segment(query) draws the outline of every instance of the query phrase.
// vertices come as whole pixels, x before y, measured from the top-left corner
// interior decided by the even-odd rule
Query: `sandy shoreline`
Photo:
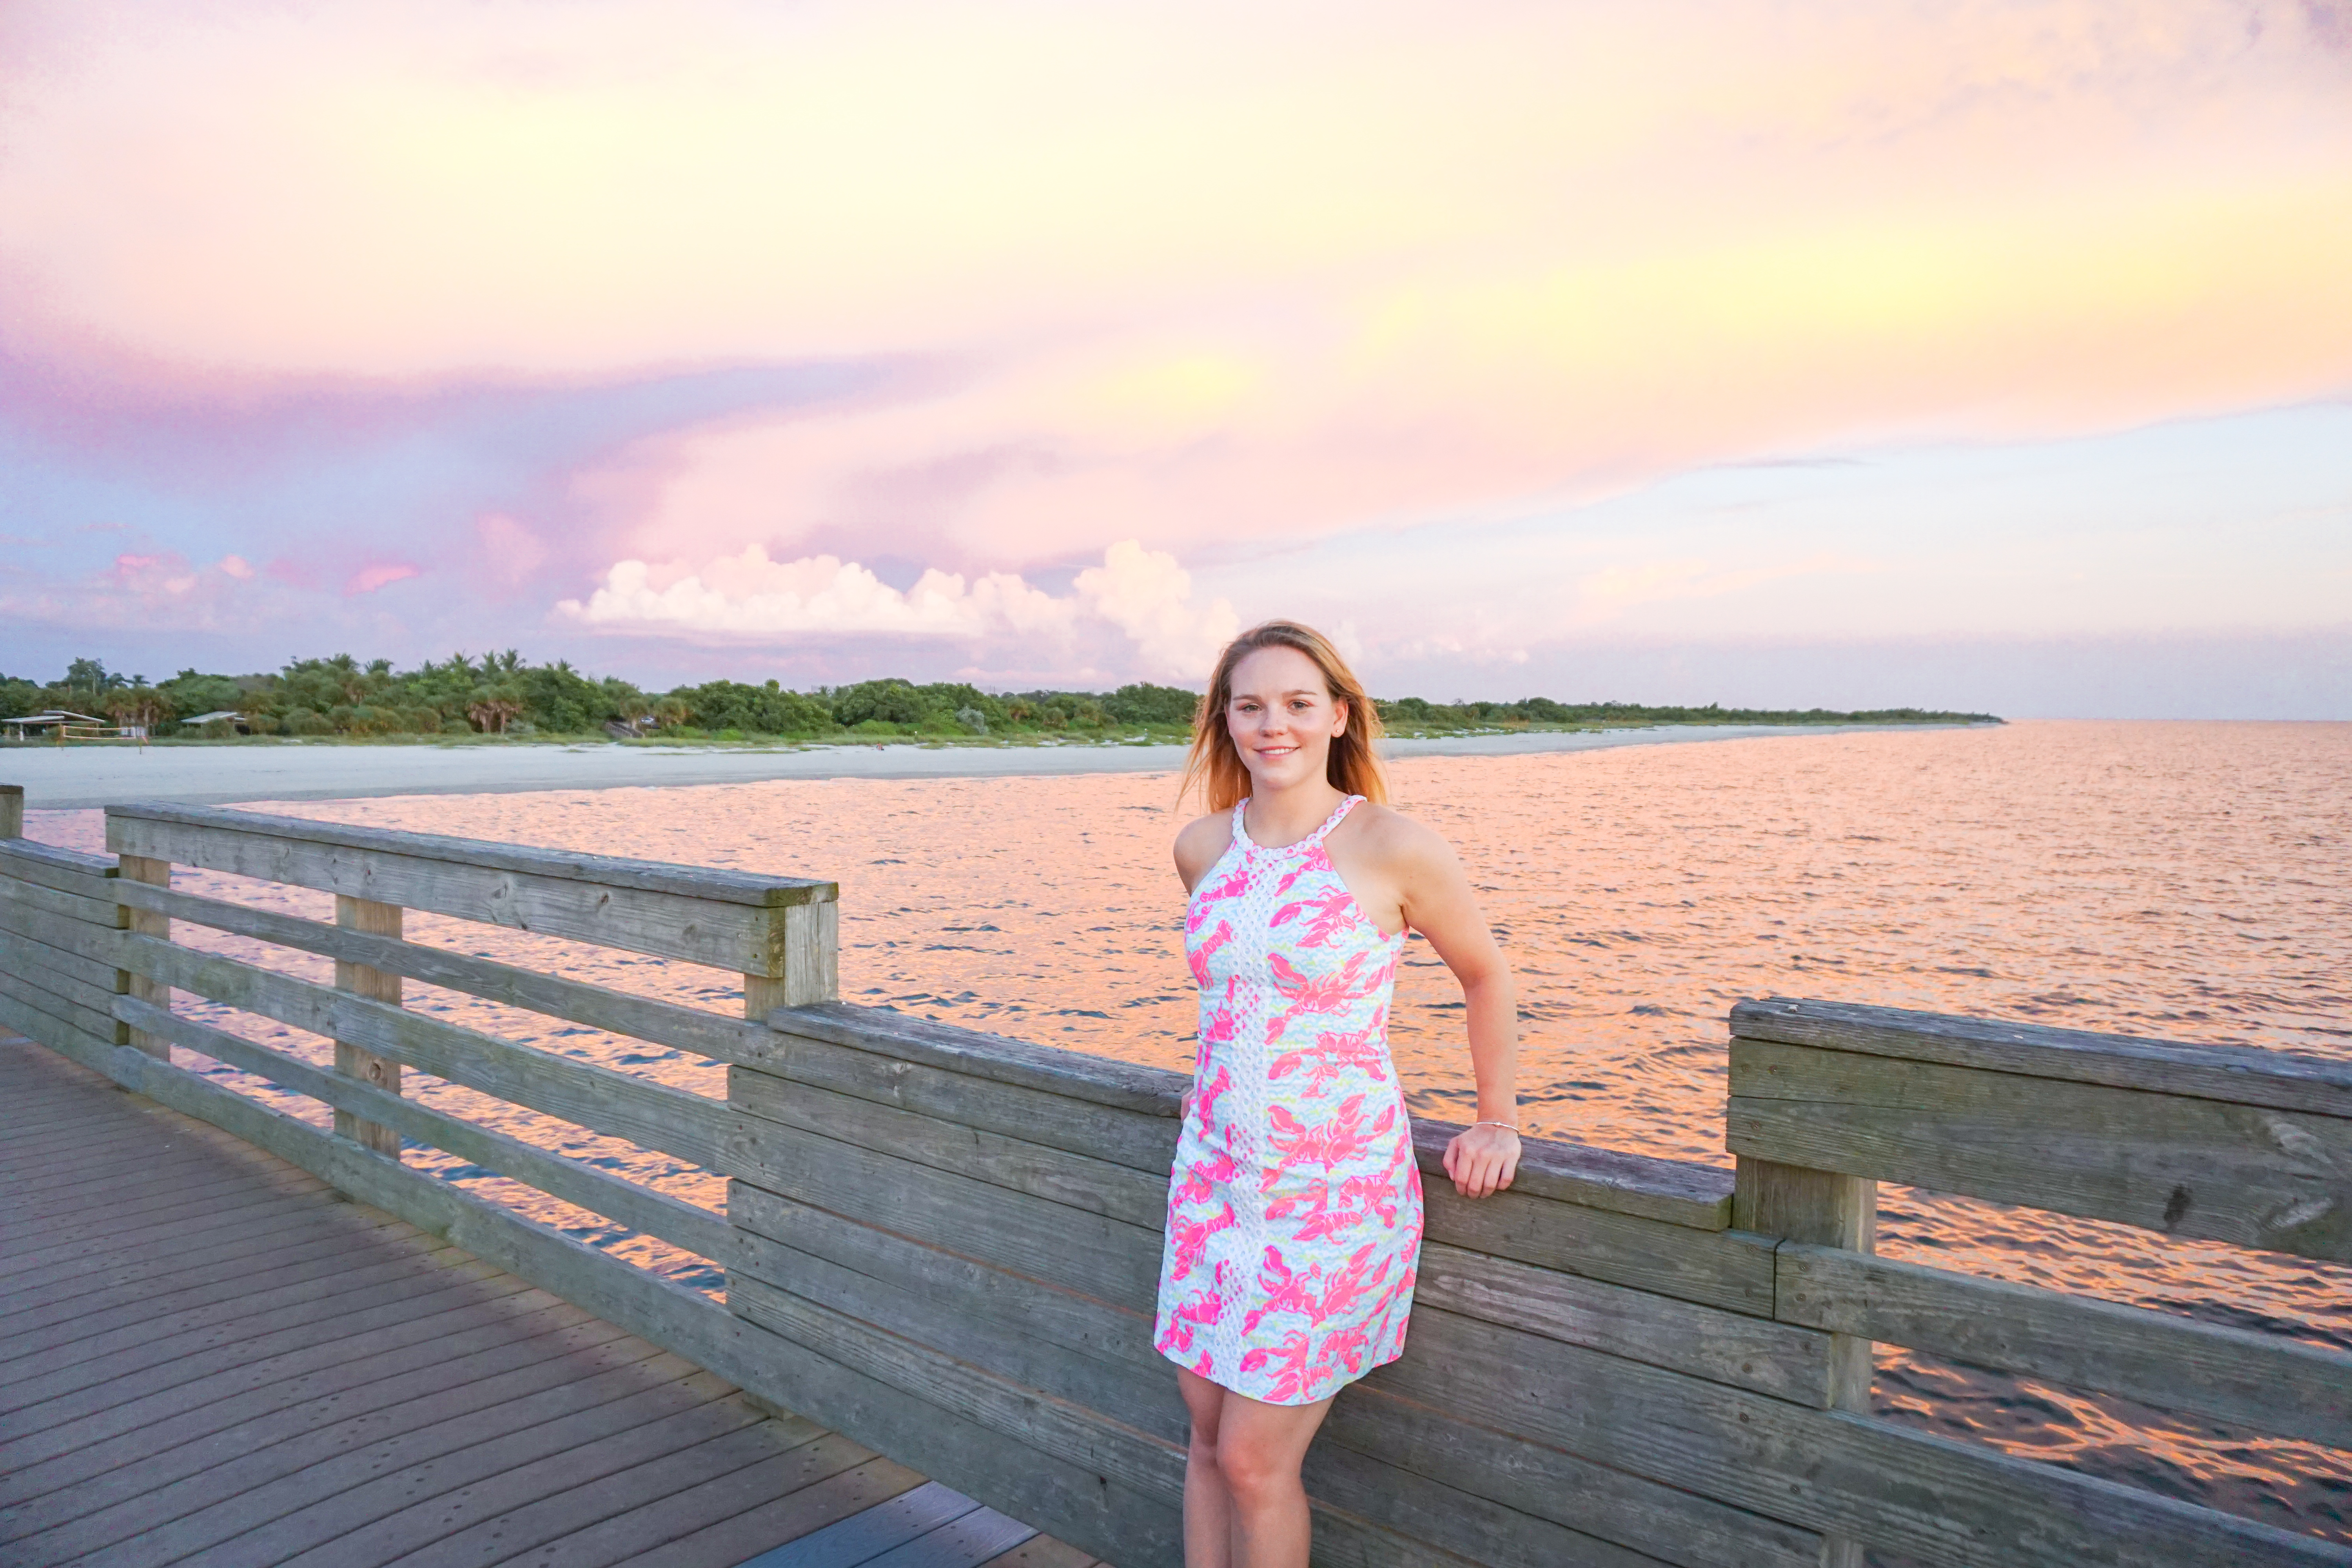
[[[485,794],[742,783],[785,779],[1012,776],[1170,772],[1182,765],[1181,746],[1106,743],[991,747],[900,745],[823,745],[776,751],[584,744],[571,746],[303,745],[126,748],[22,746],[0,749],[0,784],[22,784],[27,809],[82,809],[133,799],[193,805],[265,800],[337,799],[435,794]],[[1718,725],[1391,740],[1383,748],[1389,757],[1525,755],[1634,745],[1953,727],[1919,725]]]

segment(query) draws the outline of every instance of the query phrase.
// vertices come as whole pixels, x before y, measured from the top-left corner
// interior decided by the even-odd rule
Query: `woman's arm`
[[[1409,925],[1422,933],[1461,984],[1466,1005],[1468,1041],[1477,1091],[1477,1123],[1451,1142],[1444,1157],[1445,1169],[1464,1196],[1476,1198],[1510,1186],[1521,1152],[1517,1125],[1517,1025],[1514,979],[1473,894],[1466,874],[1451,847],[1438,834],[1391,814],[1388,820],[1402,828],[1396,844],[1402,910]]]

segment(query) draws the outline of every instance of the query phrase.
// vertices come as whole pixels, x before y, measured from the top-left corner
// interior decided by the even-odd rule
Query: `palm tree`
[[[509,723],[524,710],[524,705],[509,689],[494,688],[478,696],[468,706],[467,717],[482,732],[504,734]]]
[[[139,686],[120,689],[108,699],[102,710],[121,727],[136,726],[149,731],[163,720],[173,716],[175,708],[168,697],[142,684]]]

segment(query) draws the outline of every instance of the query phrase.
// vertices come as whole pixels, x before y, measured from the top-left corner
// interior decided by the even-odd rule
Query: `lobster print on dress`
[[[1163,1356],[1220,1385],[1268,1404],[1297,1405],[1319,1401],[1403,1351],[1423,1225],[1422,1194],[1405,1107],[1387,1047],[1386,1026],[1403,934],[1381,935],[1332,867],[1322,842],[1362,797],[1350,795],[1313,835],[1278,850],[1252,845],[1243,826],[1246,801],[1233,813],[1233,844],[1198,886],[1188,910],[1185,946],[1202,1001],[1194,1091],[1171,1176],[1154,1341]]]

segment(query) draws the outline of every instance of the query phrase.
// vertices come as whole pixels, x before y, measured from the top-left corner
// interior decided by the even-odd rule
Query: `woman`
[[[1308,627],[1276,620],[1244,634],[1223,651],[1200,710],[1186,784],[1202,785],[1211,811],[1178,835],[1174,860],[1189,892],[1186,950],[1201,993],[1200,1044],[1173,1171],[1154,1337],[1160,1352],[1175,1363],[1192,1427],[1184,1509],[1187,1568],[1305,1568],[1311,1531],[1300,1462],[1339,1389],[1402,1352],[1422,1229],[1422,1195],[1404,1101],[1387,1048],[1385,1025],[1407,928],[1424,936],[1464,986],[1479,1121],[1448,1145],[1444,1168],[1465,1197],[1482,1197],[1510,1184],[1520,1152],[1516,1121],[1516,1017],[1512,981],[1454,852],[1434,832],[1388,808],[1373,749],[1379,718],[1336,649]]]

